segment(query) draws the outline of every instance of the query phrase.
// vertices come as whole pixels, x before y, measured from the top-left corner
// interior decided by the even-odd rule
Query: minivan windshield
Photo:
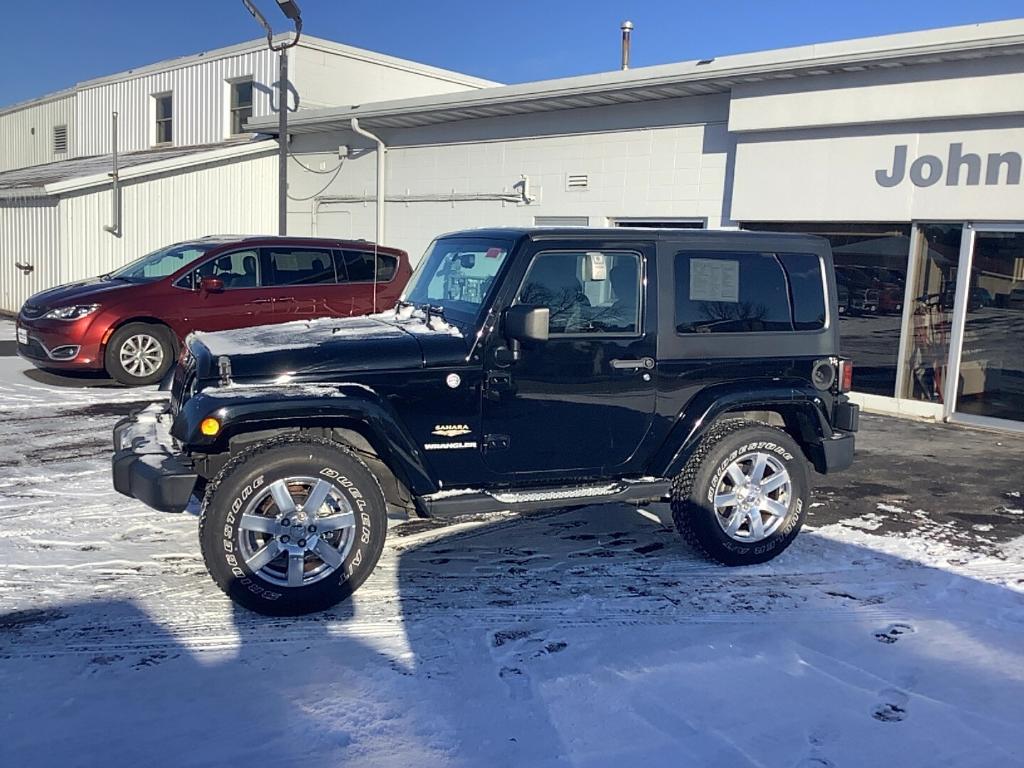
[[[216,244],[180,243],[153,252],[136,260],[121,268],[104,276],[107,279],[116,279],[128,282],[141,283],[154,281],[173,274],[183,267],[193,262],[215,247]]]
[[[430,245],[414,273],[401,299],[402,303],[443,309],[446,318],[467,323],[474,323],[494,285],[496,277],[509,252],[512,242],[488,238],[455,237],[438,239]]]

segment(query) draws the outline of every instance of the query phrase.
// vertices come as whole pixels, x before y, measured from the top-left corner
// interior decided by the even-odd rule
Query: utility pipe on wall
[[[114,111],[112,115],[112,171],[109,175],[112,180],[112,224],[102,228],[116,237],[121,237],[121,193],[118,160],[118,112]]]
[[[376,231],[375,242],[380,245],[384,245],[385,231],[386,157],[387,147],[378,136],[360,127],[358,119],[353,117],[350,122],[352,131],[375,142],[377,147],[376,194],[377,199],[376,206]]]

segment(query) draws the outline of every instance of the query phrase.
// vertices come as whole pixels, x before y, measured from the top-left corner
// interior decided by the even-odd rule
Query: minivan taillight
[[[839,361],[838,380],[840,393],[846,393],[851,391],[853,382],[853,361],[848,359],[842,359]]]

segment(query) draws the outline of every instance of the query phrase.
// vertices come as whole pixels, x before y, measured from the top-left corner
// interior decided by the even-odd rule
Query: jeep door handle
[[[273,303],[274,299],[268,298],[261,299],[257,299],[252,302],[254,304],[266,304]]]
[[[655,360],[650,357],[644,357],[639,359],[613,359],[610,361],[613,368],[623,370],[642,370],[640,369],[650,370],[655,367]]]

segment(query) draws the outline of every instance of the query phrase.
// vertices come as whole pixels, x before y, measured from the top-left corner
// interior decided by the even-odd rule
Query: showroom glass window
[[[963,228],[962,224],[920,224],[920,237],[913,257],[917,267],[917,275],[908,300],[911,304],[911,323],[905,338],[907,368],[901,397],[938,403],[943,403],[960,250]],[[981,295],[975,295],[969,306],[982,304]]]
[[[956,409],[958,413],[1007,420],[1024,420],[1024,231],[987,231],[978,229],[975,236],[957,393]]]
[[[807,233],[825,237],[831,244],[835,266],[842,353],[854,361],[854,391],[891,397],[895,395],[907,268],[910,250],[911,228],[909,224],[871,224],[751,223],[743,225],[745,229]]]

